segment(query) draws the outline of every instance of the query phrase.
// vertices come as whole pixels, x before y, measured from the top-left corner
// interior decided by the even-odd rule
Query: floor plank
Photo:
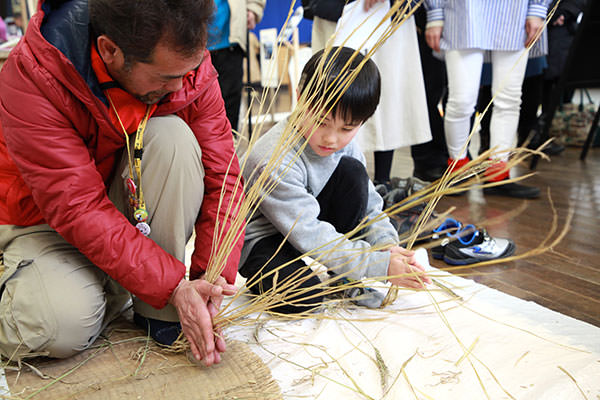
[[[600,327],[600,212],[600,149],[592,149],[584,163],[579,160],[580,148],[568,148],[563,154],[553,157],[551,162],[539,162],[537,175],[527,180],[528,184],[535,184],[545,192],[550,187],[550,195],[558,216],[559,230],[563,228],[569,209],[573,208],[573,217],[568,235],[550,251],[534,257],[486,267],[455,271],[466,277],[515,296],[536,302],[551,309]],[[527,208],[516,216],[504,218],[502,216],[523,205],[523,200],[469,193],[464,196],[443,198],[438,207],[438,211],[453,206],[457,207],[453,215],[465,223],[476,222],[480,223],[493,218],[499,219],[486,227],[492,236],[509,237],[517,244],[517,254],[521,254],[539,245],[550,230],[552,219],[552,211],[548,197],[526,201]],[[447,265],[440,261],[433,261],[434,265],[444,269]],[[527,173],[527,168],[517,167],[517,173]]]

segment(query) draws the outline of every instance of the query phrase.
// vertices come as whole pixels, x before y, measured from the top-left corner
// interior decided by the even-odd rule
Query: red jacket
[[[107,189],[117,157],[125,145],[123,133],[110,122],[107,104],[91,68],[87,19],[87,0],[72,0],[63,4],[59,13],[45,2],[30,22],[26,35],[11,53],[0,74],[0,224],[26,226],[47,223],[95,264],[142,300],[157,308],[165,307],[172,292],[185,273],[185,266],[137,230],[114,206],[107,196]],[[223,221],[230,198],[240,199],[244,189],[234,186],[240,171],[233,144],[230,125],[226,117],[216,74],[206,50],[205,60],[195,72],[184,77],[184,87],[161,101],[154,116],[176,114],[189,124],[202,150],[202,160],[205,171],[205,195],[196,226],[195,252],[192,256],[191,277],[197,277],[206,268],[213,244],[215,222],[219,213],[219,222]],[[243,238],[241,234],[230,254],[223,275],[229,283],[235,280]],[[225,201],[219,210],[222,183],[225,182]]]

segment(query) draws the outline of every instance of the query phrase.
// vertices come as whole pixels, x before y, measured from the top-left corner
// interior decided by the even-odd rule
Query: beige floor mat
[[[281,393],[268,368],[250,349],[246,344],[238,341],[229,342],[221,363],[213,367],[194,366],[184,354],[169,354],[152,343],[147,341],[142,331],[136,329],[129,323],[123,321],[113,325],[106,338],[98,338],[94,347],[76,356],[63,360],[40,358],[24,361],[34,368],[23,364],[19,372],[6,369],[6,379],[13,399],[100,399],[105,400],[122,399],[282,399]]]

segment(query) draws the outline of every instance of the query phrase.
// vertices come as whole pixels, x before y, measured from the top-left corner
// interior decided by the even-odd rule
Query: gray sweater
[[[387,217],[370,225],[361,239],[349,240],[336,230],[332,224],[319,220],[320,207],[316,198],[329,180],[342,156],[349,156],[358,159],[365,165],[365,157],[354,140],[337,152],[325,157],[318,156],[307,144],[298,158],[296,153],[306,141],[303,139],[283,156],[283,161],[272,174],[273,178],[283,176],[272,192],[264,198],[257,211],[247,225],[245,241],[241,257],[240,266],[244,263],[253,247],[259,240],[279,232],[284,236],[291,231],[287,241],[303,254],[319,247],[318,253],[310,255],[336,274],[348,272],[347,277],[354,279],[365,277],[383,277],[387,275],[390,258],[390,251],[373,251],[370,246],[386,244],[397,244],[398,238],[397,233]],[[244,179],[246,187],[251,187],[255,182],[257,174],[251,172],[262,170],[276,147],[288,121],[287,119],[278,123],[258,140],[249,153],[242,158]],[[367,214],[369,220],[381,214],[383,202],[370,180]],[[319,259],[319,254],[334,248],[335,250]]]

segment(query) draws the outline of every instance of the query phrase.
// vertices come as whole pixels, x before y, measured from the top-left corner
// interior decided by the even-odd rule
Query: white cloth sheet
[[[286,399],[308,398],[313,399],[509,399],[598,399],[600,393],[600,329],[585,323],[459,277],[429,267],[435,278],[463,298],[462,303],[432,285],[429,292],[400,291],[397,301],[384,310],[370,310],[353,306],[332,308],[317,315],[336,318],[328,320],[281,321],[263,317],[259,325],[229,327],[225,333],[227,337],[248,342],[270,368],[273,376],[279,383]],[[379,353],[388,370],[383,381],[375,350]]]

